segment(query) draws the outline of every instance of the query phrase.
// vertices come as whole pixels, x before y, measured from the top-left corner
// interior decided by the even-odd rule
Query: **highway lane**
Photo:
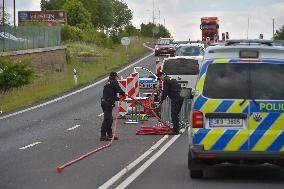
[[[283,189],[284,185],[284,169],[280,169],[279,167],[270,165],[257,166],[252,166],[224,165],[220,165],[206,169],[204,179],[191,179],[187,168],[188,140],[187,134],[185,132],[150,166],[138,177],[133,182],[129,184],[127,188],[132,189],[152,188],[159,189],[171,189],[175,188],[200,189],[240,189],[244,188],[253,189],[265,189],[269,188],[274,189]]]

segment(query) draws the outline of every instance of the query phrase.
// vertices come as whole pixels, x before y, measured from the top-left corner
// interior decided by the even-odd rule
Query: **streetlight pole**
[[[274,34],[275,30],[274,32],[275,28],[275,19],[273,17],[273,33],[272,40],[274,40]]]
[[[14,0],[13,4],[14,6],[14,29],[16,26],[16,0]]]
[[[249,37],[249,33],[250,23],[250,19],[248,14],[248,18],[247,29],[247,40]]]
[[[154,0],[153,1],[153,25],[155,21],[155,9],[154,11],[155,5]]]
[[[2,25],[4,29],[5,15],[5,0],[3,0],[3,1],[2,5],[3,3],[2,10]]]

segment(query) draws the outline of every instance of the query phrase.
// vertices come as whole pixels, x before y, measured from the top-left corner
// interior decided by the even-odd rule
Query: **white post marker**
[[[75,68],[74,67],[73,72],[75,84],[76,86],[78,81],[77,76],[77,72]]]
[[[121,39],[121,43],[124,47],[125,45],[126,51],[127,57],[128,55],[128,46],[130,43],[130,38],[128,37],[124,37]]]
[[[3,69],[0,68],[0,74],[4,73],[3,72]],[[1,115],[3,113],[1,109],[0,112]]]

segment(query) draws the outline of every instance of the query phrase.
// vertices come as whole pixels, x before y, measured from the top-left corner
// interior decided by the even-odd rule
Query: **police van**
[[[139,88],[142,89],[155,89],[157,88],[158,80],[157,76],[151,71],[149,69],[142,67],[134,67],[134,72],[138,72],[139,74]]]
[[[269,44],[256,44],[238,45],[208,48],[207,54],[200,71],[193,98],[191,116],[191,124],[188,130],[189,142],[188,165],[190,172],[191,178],[202,178],[204,170],[207,166],[223,163],[250,164],[257,164],[270,163],[284,167],[284,73],[284,47],[275,46]]]

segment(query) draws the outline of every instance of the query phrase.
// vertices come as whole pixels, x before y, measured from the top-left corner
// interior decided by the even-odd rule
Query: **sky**
[[[201,39],[200,18],[209,16],[218,17],[220,28],[220,33],[225,32],[229,32],[231,39],[244,39],[248,37],[252,39],[258,38],[259,34],[263,34],[265,39],[271,39],[273,31],[273,18],[275,21],[275,29],[281,28],[284,24],[284,0],[202,0],[124,0],[133,12],[133,24],[138,28],[142,22],[147,23],[153,20],[153,1],[154,1],[155,18],[155,23],[159,22],[166,25],[175,40],[196,40]],[[34,10],[40,10],[40,0],[16,0],[16,7],[17,11]],[[13,0],[5,0],[9,13],[13,16]],[[160,13],[160,20],[159,17],[159,11]]]

